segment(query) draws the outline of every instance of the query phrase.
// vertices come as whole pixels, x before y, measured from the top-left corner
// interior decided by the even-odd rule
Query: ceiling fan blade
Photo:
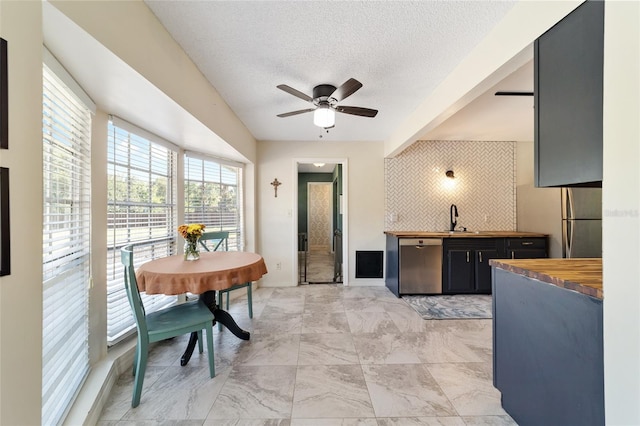
[[[353,94],[363,86],[360,82],[352,78],[350,78],[333,92],[330,97],[334,98],[339,102],[344,99]]]
[[[343,113],[348,114],[367,117],[375,117],[379,111],[372,109],[359,107],[347,106],[337,106],[336,111]]]
[[[278,114],[277,116],[282,118],[300,114],[314,111],[316,109],[314,108],[308,108],[310,109],[299,110],[286,113]]]
[[[535,93],[531,92],[511,91],[499,91],[494,93],[495,96],[533,96],[534,94]]]
[[[283,85],[279,85],[276,87],[288,93],[306,101],[311,102],[314,100],[309,96],[289,86],[282,84]]]

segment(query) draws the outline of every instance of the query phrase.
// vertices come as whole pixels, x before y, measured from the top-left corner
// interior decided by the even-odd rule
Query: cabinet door
[[[447,274],[448,278],[447,289],[447,293],[470,293],[475,291],[473,277],[473,250],[461,250],[453,249],[447,251]]]
[[[535,183],[539,187],[585,185],[601,186],[603,165],[602,148],[603,124],[603,60],[604,38],[604,1],[586,1],[536,40],[534,51]]]
[[[491,267],[489,264],[489,259],[496,259],[500,257],[498,251],[494,249],[489,250],[479,250],[475,251],[475,290],[479,293],[491,293]]]

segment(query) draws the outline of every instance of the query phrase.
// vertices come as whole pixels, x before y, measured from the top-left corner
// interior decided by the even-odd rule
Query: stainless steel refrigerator
[[[602,258],[602,188],[562,188],[562,208],[563,258]]]

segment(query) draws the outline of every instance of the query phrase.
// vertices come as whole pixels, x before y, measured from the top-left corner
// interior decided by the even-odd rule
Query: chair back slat
[[[143,338],[148,338],[145,309],[138,289],[133,262],[133,245],[127,245],[121,249],[121,260],[125,270],[124,276],[125,280],[125,287],[127,295],[135,320],[139,335]]]
[[[216,251],[219,249],[223,249],[224,251],[228,251],[228,243],[229,231],[211,231],[209,232],[204,232],[201,236],[199,241],[202,247],[207,251]],[[212,249],[208,246],[207,242],[211,242],[212,246],[215,241],[218,241]]]

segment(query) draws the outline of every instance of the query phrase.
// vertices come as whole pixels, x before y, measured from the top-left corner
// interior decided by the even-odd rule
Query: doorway
[[[343,283],[344,260],[342,256],[344,243],[342,238],[344,218],[344,212],[341,208],[341,203],[343,199],[343,164],[316,161],[308,163],[298,161],[297,166],[297,177],[298,187],[296,204],[297,252],[297,278],[298,284],[314,284]]]
[[[307,272],[306,281],[310,284],[323,284],[335,282],[334,267],[335,260],[333,242],[333,186],[333,182],[307,182],[307,263],[306,268]]]

